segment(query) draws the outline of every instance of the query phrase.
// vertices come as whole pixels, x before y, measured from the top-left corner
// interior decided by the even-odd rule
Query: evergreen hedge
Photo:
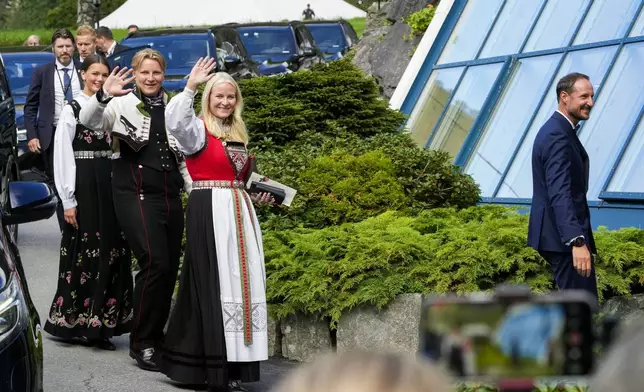
[[[290,314],[300,313],[330,318],[333,328],[342,314],[359,305],[375,305],[380,309],[400,293],[460,293],[491,290],[500,282],[526,283],[536,292],[545,292],[553,289],[552,276],[546,263],[533,249],[526,247],[528,216],[506,207],[486,205],[459,210],[451,208],[441,208],[423,211],[414,218],[392,210],[364,221],[317,229],[297,229],[266,232],[264,238],[267,275],[267,298],[277,319]],[[622,229],[614,232],[601,229],[595,234],[599,256],[596,263],[600,299],[640,290],[644,277],[644,231],[636,229]]]

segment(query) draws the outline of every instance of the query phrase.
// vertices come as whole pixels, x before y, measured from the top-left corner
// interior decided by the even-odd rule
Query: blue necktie
[[[71,82],[71,76],[69,73],[70,70],[67,68],[63,68],[64,74],[63,83],[64,87],[62,88],[66,89],[64,92],[66,101],[70,103],[73,99],[72,89]]]

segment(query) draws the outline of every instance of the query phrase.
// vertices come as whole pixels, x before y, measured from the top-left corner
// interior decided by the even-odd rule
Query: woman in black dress
[[[81,124],[78,118],[81,107],[100,89],[110,72],[107,60],[99,55],[90,55],[84,61],[81,74],[85,84],[84,90],[77,99],[64,107],[54,138],[55,148],[54,162],[55,172],[55,184],[63,204],[65,221],[61,242],[58,287],[44,329],[52,335],[69,340],[77,338],[107,350],[115,349],[109,338],[130,332],[133,317],[132,298],[133,284],[130,253],[126,240],[116,220],[112,199],[111,184],[111,151],[109,134],[101,129],[89,129]]]

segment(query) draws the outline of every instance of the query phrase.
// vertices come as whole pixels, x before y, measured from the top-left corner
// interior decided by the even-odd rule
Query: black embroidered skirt
[[[244,382],[259,381],[259,362],[227,362],[217,258],[215,249],[211,189],[191,191],[186,212],[186,246],[175,307],[170,318],[164,344],[157,348],[154,360],[164,374],[175,381],[187,384],[207,384],[211,390],[228,391],[228,380],[240,380]]]
[[[78,230],[66,222],[62,233],[57,291],[55,295],[44,328],[48,333],[61,338],[85,337],[89,339],[103,339],[131,332],[133,312],[132,301],[133,282],[131,270],[131,254],[125,238],[117,223],[112,200],[111,183],[111,160],[106,158],[76,160],[76,184],[75,195],[77,203],[77,214]]]

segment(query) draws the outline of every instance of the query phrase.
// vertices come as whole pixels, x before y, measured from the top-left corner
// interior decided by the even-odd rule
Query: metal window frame
[[[618,45],[596,92],[596,100],[600,99],[600,95],[624,46],[631,43],[644,41],[644,36],[628,37],[639,16],[644,10],[644,0],[640,0],[640,3],[622,38],[572,46],[587,16],[595,3],[594,0],[589,1],[566,46],[526,53],[522,53],[542,14],[549,0],[543,0],[518,52],[514,54],[481,59],[479,57],[508,0],[504,0],[473,60],[441,64],[436,64],[467,5],[469,0],[455,0],[453,5],[433,46],[421,67],[401,107],[403,113],[409,114],[413,111],[425,85],[434,71],[444,69],[460,67],[464,68],[425,144],[425,148],[431,144],[464,77],[470,67],[495,63],[504,63],[479,112],[468,135],[455,159],[455,163],[463,169],[471,157],[472,152],[480,137],[512,75],[517,63],[522,59],[561,53],[562,55],[547,85],[551,86],[570,52]],[[644,202],[644,193],[608,192],[607,189],[644,115],[644,106],[623,145],[599,194],[600,201],[594,203],[602,204],[606,201]],[[530,203],[530,199],[514,199],[500,198],[496,196],[500,190],[538,113],[535,110],[526,126],[496,186],[492,197],[482,198],[488,202],[520,204]],[[550,90],[546,88],[538,103],[538,108],[543,104]],[[578,133],[583,131],[583,122]]]

